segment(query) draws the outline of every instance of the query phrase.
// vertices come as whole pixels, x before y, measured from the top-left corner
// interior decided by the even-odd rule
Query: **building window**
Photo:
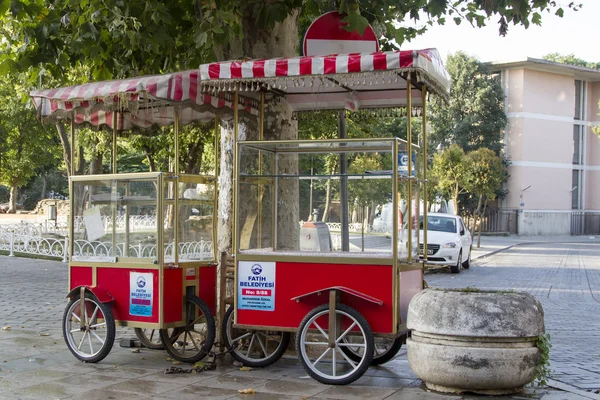
[[[572,170],[572,191],[571,189],[572,196],[572,209],[577,210],[581,208],[580,203],[581,186],[580,182],[581,172],[580,170]]]
[[[582,158],[583,154],[582,147],[584,142],[583,139],[583,127],[580,125],[573,125],[573,159],[572,163],[575,165],[580,165],[584,163]]]
[[[575,80],[575,109],[574,118],[577,120],[584,120],[584,107],[583,102],[584,104],[585,90],[585,82],[579,80]]]

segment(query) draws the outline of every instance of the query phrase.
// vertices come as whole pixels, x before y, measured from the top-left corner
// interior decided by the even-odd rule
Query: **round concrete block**
[[[543,311],[539,302],[532,296],[526,293],[484,292],[427,289],[416,295],[409,305],[407,325],[412,331],[411,339],[407,340],[408,360],[411,368],[425,383],[428,388],[439,391],[456,393],[471,392],[486,394],[500,394],[516,392],[534,379],[537,365],[540,361],[540,352],[536,345],[538,336],[544,333]]]

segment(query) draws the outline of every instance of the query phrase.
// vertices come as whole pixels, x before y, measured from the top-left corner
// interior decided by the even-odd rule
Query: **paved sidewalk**
[[[9,330],[0,330],[0,399],[120,399],[195,399],[203,397],[213,399],[372,399],[439,400],[484,398],[476,395],[443,395],[424,390],[422,383],[409,368],[404,348],[394,360],[382,366],[370,368],[363,377],[351,385],[340,387],[322,385],[309,378],[295,358],[286,358],[267,368],[241,372],[228,358],[220,362],[217,370],[198,374],[165,375],[164,370],[172,365],[165,352],[142,349],[134,354],[131,349],[118,347],[119,338],[134,338],[132,329],[118,329],[114,348],[105,360],[97,364],[87,364],[77,361],[66,348],[61,331],[62,316],[66,302],[67,265],[59,262],[0,256],[0,327],[11,326]],[[578,392],[565,384],[565,391],[548,388],[537,389],[527,388],[524,393],[502,398],[555,400],[572,399],[600,399],[590,393]],[[523,238],[483,238],[479,257],[521,242]],[[256,395],[240,395],[237,390],[254,388]],[[449,279],[451,275],[440,272],[439,278]],[[479,270],[476,265],[470,272]],[[469,277],[467,273],[459,276]]]

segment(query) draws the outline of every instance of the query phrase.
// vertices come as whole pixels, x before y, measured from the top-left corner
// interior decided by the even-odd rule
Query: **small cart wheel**
[[[75,297],[69,301],[64,313],[63,320],[63,335],[66,343],[69,349],[76,358],[87,363],[97,363],[106,357],[112,349],[115,336],[115,324],[111,309],[106,305],[102,303],[91,293],[86,293],[84,299],[84,305],[82,309],[81,304],[81,297]]]
[[[404,334],[394,339],[382,337],[374,337],[374,349],[373,358],[371,362],[371,366],[376,366],[381,365],[393,359],[397,354],[406,340],[406,334]],[[356,362],[361,360],[363,347],[352,347],[352,344],[355,340],[355,336],[348,336],[343,340],[350,345],[347,347],[341,347],[341,350],[351,359]]]
[[[265,367],[272,364],[281,358],[285,352],[289,344],[290,336],[289,332],[275,331],[249,330],[233,328],[234,314],[234,307],[230,307],[225,315],[223,325],[225,328],[223,332],[223,340],[227,347],[235,346],[231,353],[233,358],[247,366],[252,367]]]
[[[134,330],[136,336],[140,341],[143,346],[149,349],[156,350],[163,350],[164,346],[160,337],[159,330],[153,329],[135,328]]]
[[[208,306],[199,298],[193,295],[186,296],[185,320],[186,324],[185,326],[172,329],[160,329],[160,335],[163,343],[168,354],[175,359],[179,361],[192,363],[200,360],[207,356],[214,344],[216,330],[214,318]]]
[[[365,318],[356,310],[348,306],[341,304],[336,305],[335,313],[336,317],[334,332],[329,332],[328,322],[329,304],[324,304],[310,311],[301,322],[296,341],[297,351],[304,368],[311,377],[322,383],[336,385],[343,385],[351,383],[361,377],[368,368],[373,357],[374,347],[374,340],[371,328]],[[358,361],[351,360],[341,348],[350,346],[364,349]],[[350,332],[353,337],[353,344],[348,344],[343,340]],[[329,340],[331,334],[334,339],[334,344],[330,347]]]

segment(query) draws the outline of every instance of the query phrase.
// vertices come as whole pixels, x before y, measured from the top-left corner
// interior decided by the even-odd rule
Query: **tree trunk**
[[[324,210],[322,217],[322,222],[328,222],[330,204],[331,198],[331,181],[332,180],[328,179],[326,185],[326,196]]]
[[[480,247],[481,233],[481,215],[480,217],[480,223],[479,223],[477,247],[478,248]],[[487,204],[487,198],[486,198],[483,209],[481,213],[482,214],[484,214]]]
[[[48,183],[48,174],[47,172],[43,174],[43,185],[42,187],[40,200],[42,200],[46,198],[47,187]]]
[[[12,184],[10,188],[9,208],[7,212],[12,214],[16,213],[17,209],[17,204],[18,188],[16,184]]]
[[[67,176],[70,176],[71,170],[71,161],[70,152],[71,146],[69,138],[69,134],[66,131],[65,126],[61,123],[57,123],[56,128],[59,136],[63,151],[63,158],[65,162],[65,165],[67,169]]]

